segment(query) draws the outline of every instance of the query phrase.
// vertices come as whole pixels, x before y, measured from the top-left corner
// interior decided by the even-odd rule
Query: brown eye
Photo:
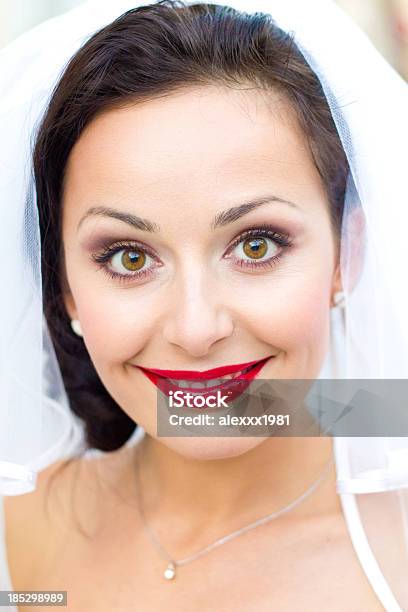
[[[121,263],[127,270],[134,271],[140,270],[143,266],[145,264],[146,258],[145,254],[141,251],[134,250],[130,251],[124,251],[121,258]]]
[[[254,270],[256,268],[260,270],[275,265],[283,255],[285,251],[291,247],[291,236],[285,232],[279,231],[272,227],[268,226],[260,226],[262,227],[248,229],[237,237],[228,251],[226,257],[231,260],[230,253],[234,254],[233,261],[242,268],[246,268]]]
[[[116,252],[111,258],[111,266],[115,273],[126,275],[126,272],[131,273],[140,271],[144,267],[149,256],[141,250],[130,248],[126,249],[122,249]]]
[[[258,238],[252,238],[246,239],[243,243],[243,250],[245,254],[252,259],[258,259],[263,257],[267,253],[268,249],[265,238],[260,237]]]

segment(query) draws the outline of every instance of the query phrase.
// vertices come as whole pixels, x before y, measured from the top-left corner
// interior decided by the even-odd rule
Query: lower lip
[[[253,368],[249,372],[240,375],[233,379],[228,379],[225,383],[209,388],[185,388],[172,384],[168,378],[159,376],[151,372],[145,370],[141,370],[145,376],[163,392],[168,396],[170,391],[174,392],[178,391],[195,394],[205,397],[213,395],[219,391],[224,393],[228,392],[229,397],[228,401],[232,401],[244,392],[259,373],[267,362],[273,357],[261,361]]]

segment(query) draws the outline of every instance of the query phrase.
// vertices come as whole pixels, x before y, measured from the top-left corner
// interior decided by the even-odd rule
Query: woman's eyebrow
[[[213,230],[224,226],[237,220],[254,209],[266,204],[275,203],[282,203],[295,208],[301,210],[299,206],[294,203],[276,196],[264,196],[225,210],[217,212],[209,228]],[[77,232],[85,219],[92,216],[105,216],[117,219],[137,229],[148,232],[153,233],[160,231],[160,226],[156,223],[138,216],[134,214],[103,206],[91,207],[83,216],[79,222],[77,228]]]
[[[92,207],[86,212],[78,223],[77,232],[86,218],[93,216],[104,216],[120,220],[134,227],[134,228],[149,232],[159,232],[161,228],[157,224],[142,218],[134,214],[103,206],[95,206],[97,207]]]
[[[282,203],[294,208],[301,210],[298,205],[290,201],[271,195],[273,196],[267,196],[256,198],[248,202],[217,213],[214,218],[210,226],[211,229],[215,229],[226,225],[237,220],[252,210],[265,204],[276,203]]]

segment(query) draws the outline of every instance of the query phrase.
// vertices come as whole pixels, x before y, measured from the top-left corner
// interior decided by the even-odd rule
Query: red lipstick
[[[146,373],[149,372],[158,376],[178,380],[190,380],[194,379],[201,380],[208,380],[214,378],[221,377],[228,374],[239,372],[249,367],[261,362],[265,362],[272,356],[269,356],[261,360],[254,360],[249,362],[238,364],[218,367],[208,370],[201,371],[187,370],[169,370],[145,368],[140,366],[136,366]]]
[[[152,369],[139,366],[133,366],[139,368],[151,382],[168,396],[170,391],[174,392],[179,391],[201,395],[204,397],[211,395],[218,391],[227,392],[231,401],[244,392],[249,387],[250,383],[261,370],[267,361],[275,355],[272,355],[260,360],[255,360],[239,364],[224,366],[204,371],[182,370],[174,370]],[[183,381],[192,380],[201,381],[220,378],[221,376],[236,374],[233,378],[230,377],[224,381],[213,381],[219,383],[209,387],[191,387],[184,384],[181,387],[172,381],[183,380]]]

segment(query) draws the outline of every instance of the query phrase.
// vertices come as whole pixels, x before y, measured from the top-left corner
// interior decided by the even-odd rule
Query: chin
[[[226,459],[242,455],[247,452],[260,445],[267,438],[262,437],[192,437],[157,437],[158,441],[166,446],[170,449],[188,459],[199,460]]]

